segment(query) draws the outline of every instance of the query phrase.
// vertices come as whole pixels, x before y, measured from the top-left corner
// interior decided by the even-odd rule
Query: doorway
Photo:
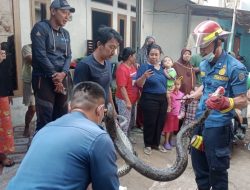
[[[111,27],[112,24],[111,23],[112,13],[99,11],[95,10],[92,10],[92,39],[94,42],[97,36],[97,32],[99,27],[102,26],[107,26]]]
[[[122,37],[123,39],[123,43],[121,43],[119,48],[119,52],[123,52],[122,51],[126,45],[126,37],[127,21],[127,17],[124,15],[122,15],[118,14],[118,31]]]

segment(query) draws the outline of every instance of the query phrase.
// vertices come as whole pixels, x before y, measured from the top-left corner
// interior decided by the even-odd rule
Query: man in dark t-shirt
[[[111,64],[108,60],[114,55],[117,48],[122,40],[120,34],[113,29],[107,26],[98,28],[98,34],[96,39],[94,43],[96,48],[92,55],[90,55],[82,60],[80,62],[77,66],[74,73],[74,84],[85,81],[92,81],[96,82],[101,85],[104,89],[106,94],[105,99],[106,104],[110,102],[114,106],[113,102],[111,90],[110,86],[112,81]]]
[[[93,55],[93,54],[80,61],[75,71],[74,78],[74,83],[76,84],[82,81],[91,81],[96,82],[99,84],[104,88],[106,97],[105,96],[106,103],[109,102],[109,92],[110,84],[112,79],[111,68],[111,63],[105,60],[103,64],[100,64],[95,58]]]

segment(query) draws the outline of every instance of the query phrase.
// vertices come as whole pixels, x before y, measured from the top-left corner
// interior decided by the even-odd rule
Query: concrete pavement
[[[177,179],[173,181],[167,182],[159,182],[148,179],[132,169],[130,173],[124,177],[120,178],[121,185],[126,187],[130,190],[165,190],[169,189],[174,190],[195,190],[196,188],[194,179],[194,175],[190,161],[189,157],[189,163],[187,168],[183,174]],[[248,128],[246,140],[234,146],[234,150],[233,155],[231,161],[231,167],[229,170],[229,184],[230,190],[249,190],[250,188],[249,180],[250,172],[250,164],[249,160],[250,156],[250,151],[248,150],[246,145],[250,142],[250,129]],[[136,140],[135,149],[137,151],[138,155],[143,161],[148,163],[153,166],[160,168],[169,167],[171,166],[175,159],[176,155],[175,149],[171,150],[166,153],[162,153],[158,151],[153,151],[153,154],[149,156],[143,153],[143,137],[142,133],[138,132],[133,132],[132,137]],[[31,138],[22,138],[23,126],[14,127],[15,134],[16,154],[11,155],[17,163],[16,165],[10,168],[4,168],[3,175],[0,176],[0,190],[3,190],[6,186],[8,182],[15,173],[19,166],[19,164],[26,152],[31,141]],[[122,164],[123,160],[118,156],[118,160],[117,165]],[[34,130],[34,123],[33,128]]]

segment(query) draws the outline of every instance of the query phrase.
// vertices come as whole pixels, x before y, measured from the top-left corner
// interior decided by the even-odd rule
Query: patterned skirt
[[[11,118],[10,110],[9,101],[8,97],[0,97],[0,153],[10,153],[14,152],[14,140],[13,129],[12,125]]]

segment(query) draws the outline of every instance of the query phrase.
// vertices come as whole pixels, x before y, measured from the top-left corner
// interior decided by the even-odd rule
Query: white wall
[[[152,35],[156,37],[156,39],[157,39],[156,35],[154,33],[153,28],[154,16],[153,12],[154,2],[153,0],[146,0],[148,1],[143,1],[143,7],[142,12],[143,10],[142,23],[142,29],[141,42],[141,46],[143,45],[147,36]],[[157,41],[155,42],[159,43]]]
[[[122,10],[124,9],[117,8],[117,4],[118,0],[115,0],[114,1],[113,6],[107,5],[101,3],[93,2],[90,0],[68,0],[69,4],[77,10],[73,14],[72,21],[67,23],[65,27],[70,33],[71,39],[72,57],[75,58],[81,57],[86,54],[86,40],[92,39],[92,15],[91,13],[92,9],[98,9],[103,11],[112,12],[112,27],[117,31],[118,24],[117,15],[120,14],[127,15],[126,46],[130,46],[130,29],[131,17],[136,17],[136,13],[130,11],[131,5],[136,6],[136,0],[119,0],[119,1],[123,2],[127,4],[127,10]],[[20,2],[21,39],[22,46],[30,42],[31,21],[30,0],[19,0]]]
[[[185,14],[165,13],[155,13],[155,14],[145,11],[153,7],[151,1],[145,1],[144,8],[144,15],[143,13],[144,18],[143,23],[144,23],[143,34],[142,39],[144,40],[147,35],[153,34],[156,38],[156,43],[160,45],[165,55],[170,56],[175,61],[179,59],[181,50],[187,43],[187,17]],[[207,17],[191,16],[190,23],[190,33],[194,29],[196,25],[205,20],[210,19]],[[214,20],[214,18],[209,18]]]
[[[20,16],[21,34],[21,39],[22,47],[27,44],[31,43],[30,37],[31,27],[31,13],[30,9],[31,5],[30,4],[30,0],[19,0],[20,8]]]
[[[87,0],[68,0],[69,4],[76,9],[75,13],[73,13],[72,20],[73,21],[66,23],[68,24],[64,27],[70,32],[71,41],[72,57],[75,58],[81,57],[86,54],[86,46],[87,34],[87,30],[90,30],[90,26],[92,25],[88,25],[87,21],[90,20],[89,15],[88,13],[87,15],[87,3],[86,5]]]
[[[75,7],[76,11],[73,15],[73,20],[66,25],[66,29],[69,30],[71,38],[72,54],[73,58],[77,58],[82,56],[86,54],[86,50],[87,48],[86,44],[86,40],[91,39],[92,39],[92,9],[104,11],[113,13],[112,14],[112,26],[116,31],[118,27],[118,22],[117,18],[118,14],[128,15],[127,16],[126,46],[130,46],[130,28],[131,16],[134,17],[137,15],[129,10],[131,5],[136,5],[136,0],[130,0],[124,1],[127,5],[127,10],[119,9],[117,8],[117,4],[118,0],[114,0],[113,5],[114,6],[106,5],[101,3],[93,2],[90,0],[68,0],[69,4],[73,7]]]
[[[248,0],[240,0],[239,10],[240,9],[250,11],[250,1]]]
[[[127,10],[119,9],[117,7],[117,0],[114,0],[113,6],[106,5],[101,3],[92,2],[91,0],[68,0],[69,4],[76,9],[75,13],[73,14],[72,21],[67,23],[65,27],[69,32],[71,37],[71,41],[72,55],[73,59],[81,57],[86,54],[86,40],[92,39],[92,26],[91,9],[97,9],[110,12],[113,12],[112,16],[113,29],[117,30],[118,24],[117,15],[120,14],[127,15],[127,28],[126,35],[127,39],[126,42],[126,46],[130,46],[130,29],[131,17],[136,17],[136,13],[130,11],[131,5],[136,6],[136,0],[119,0],[127,4]],[[31,7],[30,0],[19,0],[20,8],[20,13],[21,47],[31,42],[30,37],[31,27]],[[27,108],[22,103],[22,97],[18,97],[13,99],[14,103],[11,107],[13,125],[15,126],[24,124],[24,119]]]
[[[169,56],[173,58],[175,61],[178,57],[179,59],[180,51],[184,45],[184,43],[186,39],[186,32],[185,15],[179,14],[155,14],[154,17],[153,28],[153,32],[156,38],[157,43],[162,47],[164,54]]]

